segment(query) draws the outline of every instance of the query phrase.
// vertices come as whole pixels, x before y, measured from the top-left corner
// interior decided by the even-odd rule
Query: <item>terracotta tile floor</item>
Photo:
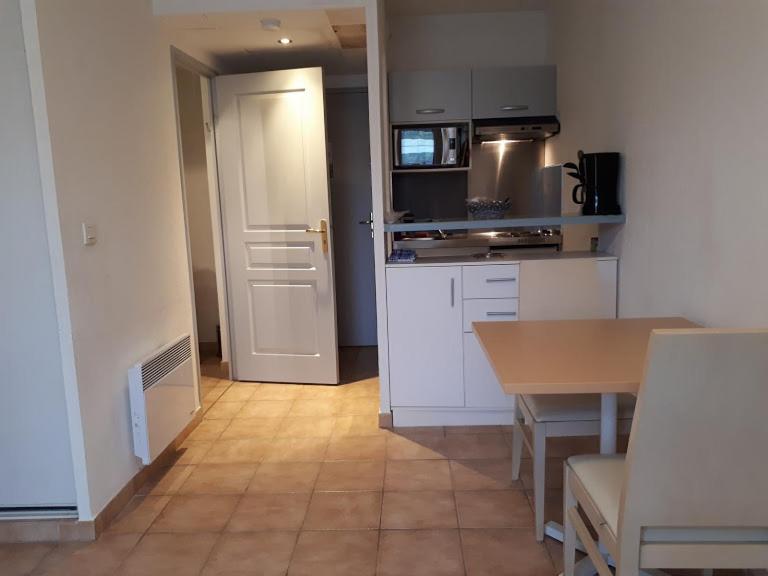
[[[337,387],[238,383],[206,375],[202,381],[205,418],[179,451],[177,463],[149,482],[97,542],[86,544],[30,544],[0,545],[0,576],[38,575],[121,576],[351,575],[413,576],[554,575],[560,570],[561,546],[549,540],[545,546],[534,541],[529,462],[524,464],[521,482],[510,481],[509,431],[500,427],[454,427],[387,431],[378,429],[378,383],[375,373],[375,350],[357,349],[342,358],[344,384]],[[561,470],[564,456],[596,447],[596,441],[550,441],[551,470]],[[547,516],[559,520],[561,500],[556,471],[547,494]]]

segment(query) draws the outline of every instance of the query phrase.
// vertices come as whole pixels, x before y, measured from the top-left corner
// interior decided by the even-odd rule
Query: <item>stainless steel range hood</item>
[[[560,125],[558,119],[554,116],[517,118],[474,121],[473,138],[474,142],[514,142],[544,140],[560,132]]]

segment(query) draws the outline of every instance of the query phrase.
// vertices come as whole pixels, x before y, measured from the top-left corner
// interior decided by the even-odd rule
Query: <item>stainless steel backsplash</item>
[[[501,200],[508,198],[512,201],[508,217],[532,217],[559,216],[561,212],[561,195],[559,173],[553,175],[549,169],[544,170],[545,143],[542,139],[529,142],[512,142],[504,144],[473,142],[472,147],[472,164],[469,176],[469,197],[484,197]]]

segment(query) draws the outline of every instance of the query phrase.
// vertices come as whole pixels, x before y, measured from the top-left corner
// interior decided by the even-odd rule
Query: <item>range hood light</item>
[[[511,143],[520,143],[533,142],[534,140],[535,139],[531,138],[526,139],[510,139],[488,140],[481,141],[481,145],[488,144],[494,144],[505,145]]]
[[[292,41],[290,38],[286,37],[283,37],[279,39],[278,42],[280,45],[288,45],[292,43]]]

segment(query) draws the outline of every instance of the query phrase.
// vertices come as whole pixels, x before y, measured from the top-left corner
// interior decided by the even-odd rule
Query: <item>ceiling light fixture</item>
[[[279,44],[284,45],[288,45],[292,43],[293,42],[290,38],[286,37],[283,37],[278,40],[278,42]]]

